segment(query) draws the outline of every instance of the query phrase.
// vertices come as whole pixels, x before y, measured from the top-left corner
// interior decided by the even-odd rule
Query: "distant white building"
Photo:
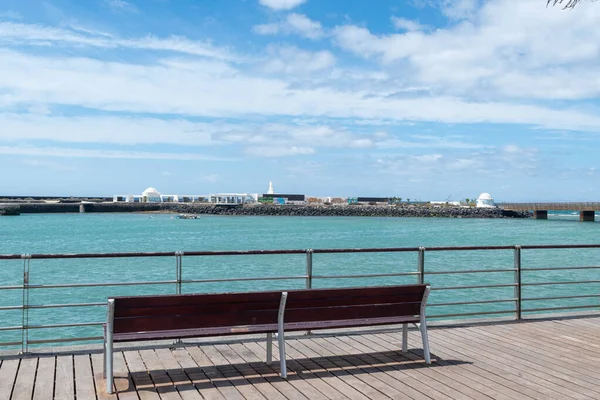
[[[481,193],[477,200],[477,202],[476,207],[481,208],[492,208],[496,207],[494,201],[492,197],[489,193]]]
[[[156,190],[156,189],[152,187],[149,187],[143,191],[142,195],[143,201],[148,202],[162,202],[162,200],[161,193]]]

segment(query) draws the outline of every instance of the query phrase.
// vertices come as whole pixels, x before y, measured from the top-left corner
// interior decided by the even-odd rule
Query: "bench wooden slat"
[[[277,323],[273,324],[241,325],[188,329],[179,329],[157,330],[146,332],[133,332],[115,333],[113,341],[118,342],[145,340],[161,340],[212,336],[229,335],[256,333],[268,333],[277,331]]]
[[[371,326],[396,324],[409,323],[415,323],[419,322],[419,317],[405,317],[400,316],[396,317],[367,318],[357,319],[338,320],[328,321],[308,321],[289,323],[284,323],[284,331],[294,331],[320,329],[327,329],[352,327]]]
[[[370,318],[397,317],[398,316],[414,316],[419,314],[420,303],[396,303],[392,304],[374,304],[343,307],[334,307],[328,308],[324,307],[316,308],[286,309],[284,320],[286,323],[301,322],[315,322],[324,321],[347,320]]]
[[[281,295],[281,291],[267,291],[263,292],[229,293],[203,294],[168,295],[152,296],[129,296],[113,297],[116,305],[115,310],[115,317],[118,317],[120,312],[125,309],[131,308],[158,307],[170,307],[168,306],[178,307],[192,305],[224,304],[231,303],[239,305],[255,303],[279,303]]]
[[[272,323],[276,324],[277,320],[277,310],[252,310],[245,312],[214,312],[202,314],[186,315],[169,315],[136,317],[115,319],[114,324],[114,333],[160,331],[166,328],[175,330],[179,329],[182,330],[198,328],[208,329],[214,327],[244,325],[258,325]]]

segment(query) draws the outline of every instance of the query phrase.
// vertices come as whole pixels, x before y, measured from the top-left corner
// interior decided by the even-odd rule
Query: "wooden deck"
[[[230,339],[192,344],[173,349],[156,347],[115,352],[115,382],[119,393],[111,396],[105,395],[102,374],[102,353],[92,351],[27,357],[4,356],[0,365],[0,399],[56,399],[60,400],[113,399],[400,399],[600,399],[600,316],[474,326],[463,326],[429,329],[433,364],[426,367],[420,349],[421,343],[417,331],[411,331],[409,339],[409,353],[400,353],[400,334],[387,332],[327,336],[319,335],[291,338],[287,341],[289,377],[286,381],[277,376],[278,363],[272,368],[264,364],[265,348],[263,341]]]

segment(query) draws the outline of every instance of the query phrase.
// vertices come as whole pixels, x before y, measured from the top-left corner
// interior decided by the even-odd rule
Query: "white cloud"
[[[272,47],[268,50],[270,55],[268,60],[264,66],[265,71],[269,73],[304,74],[331,68],[335,64],[336,60],[332,53],[328,51],[321,51],[313,52],[302,50],[298,48],[289,46],[285,47]]]
[[[463,19],[470,18],[474,15],[480,4],[482,0],[442,0],[440,6],[443,13],[448,17],[452,19],[458,20]]]
[[[224,117],[246,116],[251,114],[271,116],[280,115],[364,119],[383,119],[395,121],[434,121],[454,123],[512,123],[529,124],[549,128],[600,131],[600,118],[596,113],[577,110],[556,110],[534,105],[468,101],[449,96],[436,96],[405,98],[390,97],[385,93],[372,93],[369,88],[362,90],[350,90],[341,83],[340,87],[331,87],[326,84],[306,88],[290,86],[289,82],[281,79],[256,77],[229,66],[209,61],[187,65],[181,61],[173,64],[143,65],[101,61],[85,58],[33,56],[13,51],[0,51],[0,87],[3,92],[0,101],[6,107],[35,103],[86,107],[109,111]]]
[[[301,155],[307,155],[314,154],[315,150],[310,147],[299,147],[293,146],[289,147],[279,146],[253,146],[246,149],[246,154],[254,156],[263,157],[281,157]]]
[[[105,2],[109,7],[115,11],[137,12],[139,12],[139,11],[136,7],[124,0],[105,0]]]
[[[259,0],[259,3],[264,6],[272,9],[278,11],[285,10],[289,10],[294,8],[306,2],[308,0]]]
[[[287,16],[287,22],[291,30],[297,33],[302,36],[312,39],[317,39],[323,36],[323,32],[322,25],[318,21],[314,21],[301,14],[293,13]]]
[[[394,26],[398,29],[409,31],[419,31],[423,30],[427,28],[426,26],[419,23],[419,22],[404,18],[397,17],[393,16],[391,19]]]
[[[253,27],[253,31],[259,34],[264,35],[274,35],[280,32],[280,25],[276,23],[270,23],[268,24],[262,24],[256,25]]]
[[[339,26],[332,32],[336,43],[342,48],[360,56],[379,60],[386,69],[402,76],[410,76],[412,84],[428,86],[436,93],[479,99],[519,98],[534,99],[576,99],[593,98],[600,95],[600,82],[597,72],[600,68],[600,7],[583,3],[573,11],[565,12],[557,8],[547,8],[537,0],[489,0],[477,9],[478,1],[458,1],[448,2],[452,9],[468,10],[474,14],[468,20],[459,22],[444,29],[437,29],[430,32],[410,31],[405,33],[375,35],[365,28],[353,25]]]
[[[253,31],[262,35],[275,35],[280,33],[282,34],[289,35],[294,34],[311,39],[318,39],[324,36],[324,32],[322,26],[319,21],[314,21],[302,14],[291,13],[284,19],[278,22],[256,25],[253,27]]]
[[[235,60],[235,56],[225,49],[217,48],[208,43],[188,39],[184,37],[174,36],[163,38],[151,36],[129,39],[110,36],[104,33],[100,34],[87,30],[87,32],[80,28],[74,29],[63,29],[39,25],[4,22],[0,22],[0,43],[9,46],[23,45],[32,46],[83,46],[113,49],[130,49],[168,51],[224,60]]]

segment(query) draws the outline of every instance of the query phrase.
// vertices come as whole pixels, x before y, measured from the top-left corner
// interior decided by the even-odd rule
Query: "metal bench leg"
[[[284,314],[288,293],[283,291],[282,293],[278,315],[278,340],[280,363],[280,374],[282,378],[287,378],[286,356],[285,347],[284,322]]]
[[[423,318],[421,322],[419,325],[419,329],[421,333],[423,345],[423,349],[426,363],[431,365],[431,363],[428,338],[426,322],[425,322]]]
[[[266,358],[266,362],[267,364],[271,364],[272,362],[272,333],[267,333],[267,339]]]
[[[404,323],[406,324],[403,324],[402,335],[402,352],[407,352],[408,333],[408,324]]]
[[[109,395],[113,393],[113,334],[114,312],[114,299],[108,299],[108,308],[107,312],[108,318],[107,322],[105,348],[105,365],[106,371],[105,375],[106,383],[106,391]]]

